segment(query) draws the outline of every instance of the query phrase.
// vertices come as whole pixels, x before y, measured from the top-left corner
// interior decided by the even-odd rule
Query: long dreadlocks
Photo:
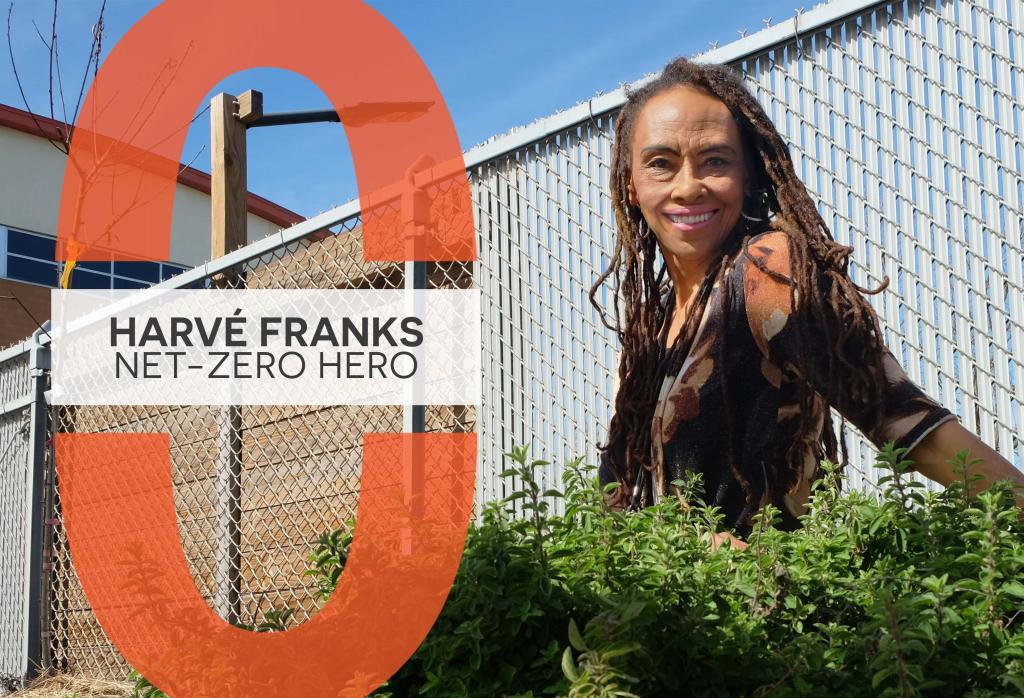
[[[844,389],[861,404],[882,404],[886,383],[883,365],[884,347],[877,316],[860,293],[876,294],[886,288],[888,278],[873,292],[859,287],[848,276],[849,256],[854,248],[836,243],[805,187],[795,174],[788,147],[758,102],[745,87],[741,77],[729,66],[695,63],[680,57],[670,62],[656,79],[627,94],[627,100],[616,119],[610,186],[617,226],[615,247],[610,265],[598,278],[589,295],[605,326],[617,333],[621,344],[618,391],[607,444],[599,446],[602,470],[613,475],[620,485],[610,500],[613,506],[624,506],[642,467],[651,470],[651,423],[659,387],[660,332],[667,313],[661,302],[666,266],[656,274],[657,240],[638,207],[629,204],[632,136],[637,117],[649,98],[671,88],[690,85],[724,102],[737,122],[755,190],[764,191],[759,212],[754,215],[767,219],[772,212],[780,214],[772,225],[787,230],[791,277],[779,274],[749,257],[764,273],[790,286],[798,370],[801,376],[812,375],[811,347],[824,352],[831,396]],[[795,484],[802,458],[801,443],[820,439],[821,451],[835,462],[837,443],[829,408],[821,435],[813,433],[815,389],[802,380],[798,389],[800,413],[796,437],[786,450],[784,462],[772,464],[773,472],[743,473],[735,457],[732,411],[724,374],[722,384],[727,430],[728,462],[749,504],[759,505],[765,495],[772,501]],[[720,279],[752,236],[747,230],[743,236],[731,235],[724,245],[716,273]],[[614,280],[614,325],[610,324],[595,296],[609,276]],[[845,417],[841,424],[842,466],[847,462]],[[725,342],[722,338],[718,365],[724,366]],[[722,284],[729,307],[730,283]],[[878,427],[882,416],[877,413],[872,430]],[[811,326],[822,334],[809,337]]]

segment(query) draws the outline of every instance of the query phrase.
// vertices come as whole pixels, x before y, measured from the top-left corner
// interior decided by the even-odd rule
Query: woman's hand
[[[747,543],[727,532],[717,532],[711,534],[711,545],[712,551],[716,551],[721,545],[726,544],[730,546],[734,549],[743,550],[749,547]]]

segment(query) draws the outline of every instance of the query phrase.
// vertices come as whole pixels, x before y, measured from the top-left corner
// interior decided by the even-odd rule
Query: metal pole
[[[430,200],[425,190],[415,185],[415,172],[434,163],[423,155],[407,169],[402,200],[402,222],[405,230],[407,259],[404,270],[405,296],[405,311],[407,315],[423,318],[426,309],[424,291],[428,287],[427,263],[419,260],[422,256],[423,238],[428,232],[430,221]],[[403,481],[406,505],[411,519],[415,521],[422,518],[424,510],[424,452],[412,446],[403,453]],[[423,383],[420,377],[425,367],[421,364],[406,391],[406,402],[403,408],[403,432],[408,433],[423,433],[425,429],[425,409],[422,391]],[[403,553],[412,553],[411,529],[406,529],[402,544]]]
[[[418,297],[417,291],[427,289],[427,263],[420,261],[405,261],[405,287],[409,297],[408,310],[412,313],[422,312],[422,296]],[[409,433],[422,433],[425,429],[425,406],[421,404],[415,404],[417,396],[410,394],[407,403],[403,408],[403,431]]]
[[[246,242],[247,206],[246,122],[262,114],[262,96],[257,92],[250,91],[237,98],[223,93],[211,99],[211,258],[219,257],[243,246]],[[215,610],[227,623],[238,624],[241,613],[240,593],[241,581],[241,501],[242,417],[240,407],[231,403],[218,411],[218,457],[216,474],[217,522],[215,585]],[[212,279],[219,288],[233,288],[240,285],[244,277],[236,268],[229,268]]]
[[[423,452],[413,444],[405,449],[402,457],[403,463],[403,478],[404,500],[412,520],[419,520],[423,517],[424,475]],[[406,314],[422,317],[423,296],[419,291],[426,288],[426,263],[418,261],[406,261],[405,268]],[[422,396],[415,381],[406,391],[406,403],[403,407],[403,431],[407,433],[423,433],[425,429],[425,407],[422,403]],[[411,528],[406,528],[403,533],[402,542],[402,552],[410,555],[413,550]],[[424,368],[420,365],[418,372]]]
[[[43,575],[43,550],[44,500],[43,485],[46,466],[46,443],[48,435],[48,411],[45,398],[50,370],[50,349],[40,344],[40,336],[44,330],[37,330],[33,335],[33,345],[30,351],[29,367],[32,387],[32,400],[30,410],[29,437],[31,460],[26,470],[26,492],[29,498],[29,504],[26,508],[26,561],[29,569],[25,581],[26,614],[25,681],[29,681],[37,675],[42,665],[43,610],[41,601],[47,577]]]
[[[241,536],[240,522],[241,516],[241,412],[238,406],[230,405],[220,408],[218,458],[216,482],[217,502],[217,530],[215,610],[227,623],[238,624],[241,612],[240,602]]]

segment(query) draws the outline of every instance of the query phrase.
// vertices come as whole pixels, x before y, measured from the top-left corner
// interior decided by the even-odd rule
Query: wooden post
[[[263,96],[261,92],[253,90],[248,90],[237,97],[237,114],[238,120],[245,124],[249,124],[263,117]]]
[[[246,245],[247,188],[246,167],[246,125],[237,115],[235,97],[222,92],[211,100],[210,116],[211,126],[211,198],[212,216],[211,239],[211,259],[215,259]]]

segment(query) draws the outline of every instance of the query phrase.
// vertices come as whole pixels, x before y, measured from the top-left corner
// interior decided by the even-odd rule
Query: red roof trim
[[[43,137],[55,141],[63,141],[68,126],[63,122],[38,115],[34,117],[28,112],[0,103],[0,127],[6,127],[38,137]],[[303,216],[257,195],[249,193],[247,209],[250,213],[282,227],[289,227],[306,219]],[[208,195],[211,190],[211,175],[190,167],[186,167],[178,176],[178,182]]]

